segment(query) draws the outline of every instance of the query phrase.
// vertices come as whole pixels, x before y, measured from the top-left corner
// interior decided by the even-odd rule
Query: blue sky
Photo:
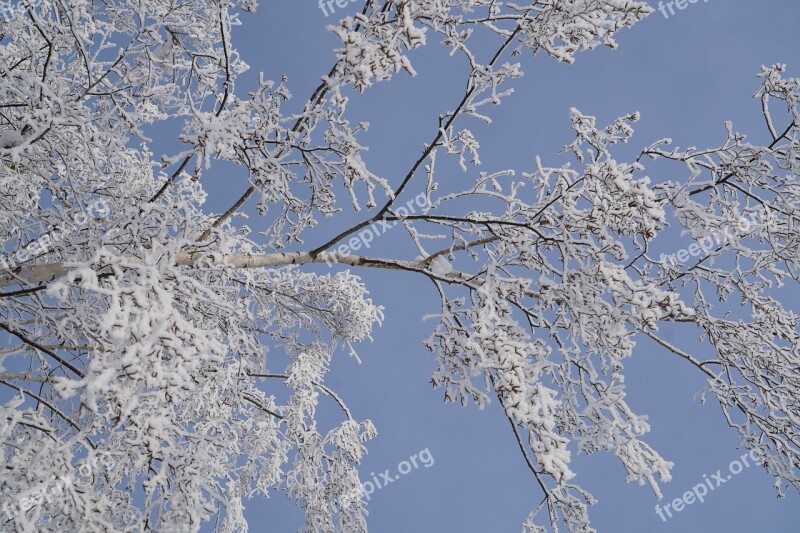
[[[575,65],[560,64],[545,56],[521,56],[526,75],[514,85],[517,92],[491,111],[494,123],[489,127],[467,120],[481,143],[482,169],[514,168],[529,171],[537,154],[546,162],[561,164],[560,148],[571,141],[568,109],[575,107],[605,123],[636,110],[643,114],[632,142],[619,153],[630,156],[659,138],[672,137],[678,146],[714,146],[725,140],[724,120],[760,142],[767,138],[759,106],[753,97],[761,64],[788,63],[790,75],[800,76],[800,4],[795,0],[712,0],[693,4],[666,19],[658,10],[639,25],[618,35],[619,50],[600,49],[578,55]],[[429,282],[406,273],[358,269],[374,301],[385,307],[385,324],[374,331],[374,342],[359,345],[360,363],[338,352],[326,384],[338,392],[357,419],[371,419],[379,431],[360,470],[363,482],[388,469],[395,475],[399,463],[426,449],[434,459],[430,467],[420,465],[371,496],[369,522],[373,532],[515,532],[542,497],[535,480],[527,469],[507,422],[496,402],[483,410],[442,403],[442,393],[428,384],[436,362],[422,343],[436,325],[422,316],[437,311],[438,301]],[[657,500],[649,488],[625,483],[625,472],[613,455],[597,454],[591,457],[572,455],[576,481],[600,500],[590,511],[594,527],[604,532],[792,532],[800,530],[800,498],[791,490],[784,501],[776,500],[771,478],[759,467],[750,467],[664,523],[653,510]],[[741,455],[737,434],[728,429],[714,400],[702,405],[694,397],[705,382],[694,368],[641,337],[634,357],[626,362],[629,402],[636,412],[649,415],[652,429],[647,441],[674,463],[673,481],[663,486],[665,505],[721,469],[726,476],[729,463]],[[411,54],[418,76],[399,75],[354,97],[349,108],[351,121],[368,120],[372,126],[361,140],[371,148],[365,158],[372,171],[396,184],[434,132],[438,115],[453,108],[465,83],[465,63],[435,42]],[[332,64],[336,40],[324,27],[340,15],[353,14],[364,4],[353,2],[326,19],[314,0],[265,0],[255,15],[242,16],[243,25],[234,29],[234,45],[252,69],[240,79],[236,92],[243,98],[260,73],[278,81],[284,74],[299,108]],[[279,493],[269,500],[256,499],[246,503],[252,531],[294,531],[302,525],[302,512]],[[245,177],[229,167],[217,167],[207,176],[208,210],[222,211],[246,188]],[[309,246],[317,246],[362,217],[346,213],[307,234]],[[412,250],[400,229],[375,241],[372,250],[379,256]],[[679,340],[686,349],[702,355],[708,351],[684,325],[664,329],[664,338]],[[685,178],[681,167],[652,166],[654,180]],[[671,253],[690,244],[689,238],[673,236],[663,250]],[[339,413],[322,398],[321,415],[327,422],[338,420]],[[153,148],[157,156],[179,148],[163,131],[164,144]],[[446,186],[464,186],[475,174],[453,174]],[[797,289],[785,292],[785,302],[796,308]],[[246,223],[258,231],[263,223],[255,216]],[[325,264],[310,268],[327,273]],[[254,216],[252,201],[245,211]]]
[[[762,64],[788,63],[791,76],[800,74],[800,3],[790,0],[751,2],[714,0],[692,4],[666,19],[660,12],[618,36],[619,50],[601,49],[579,55],[575,65],[559,64],[544,56],[522,56],[526,76],[515,85],[516,93],[493,111],[490,129],[470,121],[481,144],[483,169],[530,169],[537,153],[546,161],[560,162],[559,149],[570,141],[569,110],[573,106],[605,123],[635,110],[643,114],[627,153],[632,154],[659,138],[672,137],[678,146],[715,146],[725,138],[723,122],[731,119],[737,129],[760,141],[767,137],[758,105],[751,97],[759,85],[755,76]],[[385,324],[374,333],[374,342],[360,346],[361,365],[339,353],[327,384],[340,392],[357,418],[370,418],[380,430],[360,471],[364,482],[388,468],[396,474],[398,463],[427,448],[436,462],[429,468],[419,467],[371,496],[369,523],[372,531],[468,532],[515,531],[542,497],[520,454],[506,420],[496,404],[482,411],[442,403],[442,393],[428,385],[435,361],[422,344],[436,324],[420,318],[438,309],[429,282],[403,273],[359,269],[375,301],[387,307]],[[692,504],[664,523],[655,512],[656,498],[648,488],[626,483],[622,466],[611,455],[574,456],[575,480],[601,500],[590,509],[593,525],[601,532],[798,531],[800,514],[796,493],[777,501],[770,477],[759,467],[747,468],[708,495],[705,502]],[[675,465],[672,482],[663,486],[665,504],[721,469],[726,476],[729,463],[741,455],[736,434],[728,429],[714,400],[703,405],[693,398],[704,382],[694,369],[645,339],[639,339],[636,355],[626,363],[630,403],[636,411],[650,416],[652,431],[647,440]],[[373,171],[396,183],[431,136],[437,115],[453,107],[463,86],[464,64],[435,43],[411,55],[419,76],[399,75],[352,98],[351,120],[369,120],[371,127],[363,140],[371,148],[365,159]],[[299,106],[332,63],[333,36],[324,29],[335,17],[326,18],[311,0],[267,1],[233,33],[239,51],[253,69],[241,79],[239,90],[260,71],[273,80],[285,75]],[[256,530],[293,531],[303,523],[300,512],[279,495],[268,502],[252,501],[246,510]],[[227,173],[208,185],[212,207],[226,205],[240,190],[239,182]],[[312,246],[339,232],[352,218],[324,222],[309,238]],[[664,333],[700,355],[706,351],[682,325]],[[387,235],[376,242],[373,253],[388,255],[409,243]],[[683,179],[682,168],[653,166],[653,179]],[[362,6],[357,2],[337,11],[337,15],[352,14]],[[673,252],[690,244],[686,236],[673,241]],[[797,292],[786,295],[796,301]]]
[[[568,109],[574,106],[604,122],[638,109],[642,114],[630,153],[662,137],[672,137],[678,145],[713,146],[724,138],[723,121],[732,119],[737,129],[756,137],[765,135],[758,106],[751,98],[758,85],[755,76],[762,64],[787,62],[793,75],[798,73],[800,5],[793,1],[728,2],[714,1],[692,5],[667,19],[657,12],[636,27],[619,35],[619,50],[602,49],[580,55],[574,65],[561,65],[543,56],[523,56],[526,76],[515,85],[517,93],[493,110],[492,130],[478,126],[485,169],[509,167],[529,169],[536,153],[551,161],[570,139]],[[436,311],[437,302],[427,282],[400,272],[359,270],[376,301],[386,307],[386,323],[374,333],[375,342],[360,347],[362,365],[340,354],[327,383],[342,395],[357,418],[371,418],[380,430],[360,471],[365,481],[419,452],[427,448],[436,461],[430,468],[419,467],[371,496],[369,520],[371,531],[515,531],[541,496],[524,463],[506,421],[496,404],[483,411],[442,404],[441,393],[428,385],[434,361],[422,344],[435,324],[421,321],[422,314]],[[594,525],[600,532],[796,531],[800,515],[796,494],[778,502],[769,476],[758,467],[747,468],[707,496],[704,504],[694,503],[664,523],[653,510],[657,500],[648,488],[625,483],[623,469],[612,456],[597,453],[594,457],[574,456],[576,480],[601,500],[591,510]],[[650,417],[653,428],[648,441],[676,464],[673,481],[664,487],[664,504],[691,489],[741,455],[737,436],[726,426],[715,403],[692,400],[704,381],[688,366],[642,338],[636,356],[627,363],[630,404]],[[370,120],[368,164],[390,181],[405,169],[431,134],[436,115],[452,107],[464,80],[464,65],[436,45],[412,55],[418,77],[400,75],[352,99],[352,120]],[[312,1],[267,2],[233,34],[254,78],[259,70],[273,80],[286,73],[298,106],[331,64],[334,38],[323,29],[333,18],[326,19]],[[268,502],[252,501],[246,510],[258,530],[263,523],[272,531],[292,531],[301,524],[302,515],[280,496]],[[239,190],[228,183],[209,184],[213,204],[223,205]],[[321,226],[319,242],[346,225],[347,220]],[[378,241],[375,254],[390,253],[398,241],[386,235],[385,250]],[[678,328],[665,336],[686,336],[686,331]],[[689,343],[683,345],[701,351],[707,347]],[[675,242],[676,249],[690,244],[683,239]],[[338,13],[356,12],[356,3]]]

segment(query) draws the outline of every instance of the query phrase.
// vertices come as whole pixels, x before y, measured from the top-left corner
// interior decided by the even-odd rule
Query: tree
[[[650,427],[625,401],[624,360],[633,354],[638,336],[650,337],[708,378],[707,388],[746,447],[775,478],[775,488],[800,487],[800,398],[798,317],[781,303],[777,289],[798,281],[798,110],[800,83],[778,65],[762,69],[758,93],[771,143],[754,146],[731,126],[718,148],[678,150],[666,139],[642,150],[633,163],[615,160],[615,145],[631,140],[636,113],[599,127],[593,117],[572,109],[574,165],[548,166],[538,157],[534,169],[478,171],[480,143],[467,127],[472,119],[488,121],[491,107],[509,94],[524,65],[511,60],[526,50],[571,63],[579,51],[615,45],[614,35],[652,12],[644,2],[629,0],[543,0],[516,5],[484,0],[366,0],[360,13],[330,27],[341,41],[333,66],[299,111],[292,111],[288,81],[264,80],[252,94],[237,94],[236,79],[246,68],[231,43],[231,32],[255,1],[63,2],[19,4],[0,29],[0,233],[3,242],[0,326],[12,344],[0,352],[0,382],[14,394],[2,410],[0,498],[6,522],[20,531],[194,529],[220,515],[224,531],[245,530],[242,499],[279,489],[304,506],[308,531],[366,531],[365,508],[356,468],[376,430],[370,422],[357,420],[324,379],[336,351],[367,339],[383,314],[350,267],[400,270],[428,279],[442,302],[428,345],[439,365],[431,380],[452,403],[500,403],[543,497],[523,527],[534,532],[564,524],[571,531],[591,531],[587,508],[595,498],[572,481],[571,451],[614,452],[632,480],[649,484],[657,496],[673,465],[643,440]],[[379,176],[368,170],[358,138],[368,125],[351,123],[346,110],[350,99],[401,72],[415,74],[409,52],[438,39],[471,66],[462,99],[431,124],[431,140],[398,176]],[[218,215],[205,209],[204,175],[221,162],[235,163],[250,176],[239,200]],[[419,249],[413,258],[370,256],[368,238],[396,223]],[[714,345],[715,357],[704,360],[659,337],[659,324],[680,322]],[[181,122],[186,150],[157,160],[147,130]],[[697,241],[695,248],[657,257],[649,251],[670,226],[683,229]],[[643,165],[657,158],[687,169],[685,180],[651,183]],[[442,193],[436,173],[452,161],[473,181],[462,191]],[[314,419],[320,393],[339,404],[343,422],[327,430]],[[236,215],[251,198],[257,200],[263,232],[253,233]],[[326,238],[318,223],[335,224],[351,208],[362,220]],[[262,389],[270,380],[282,380],[292,393],[283,401]],[[304,267],[321,263],[338,264],[335,273],[321,275]],[[731,317],[725,304],[735,296],[742,317]],[[286,354],[289,364],[277,369],[274,354]]]

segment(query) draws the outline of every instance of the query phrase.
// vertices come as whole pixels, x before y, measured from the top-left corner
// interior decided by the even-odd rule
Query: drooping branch
[[[83,373],[74,365],[51,350],[33,340],[28,338],[25,334],[17,331],[2,323],[0,323],[0,329],[1,329],[14,336],[26,344],[39,351],[46,354],[81,378],[85,377]]]

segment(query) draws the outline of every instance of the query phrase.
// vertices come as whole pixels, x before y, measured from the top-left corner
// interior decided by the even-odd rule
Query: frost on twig
[[[260,77],[251,94],[236,89],[237,77],[248,68],[235,50],[232,32],[255,2],[144,2],[42,2],[4,25],[0,56],[0,238],[0,327],[9,344],[0,351],[0,382],[12,395],[0,409],[2,513],[16,529],[44,531],[166,529],[177,522],[193,532],[218,518],[221,531],[246,530],[245,500],[282,492],[305,509],[305,531],[366,531],[366,513],[357,469],[377,428],[346,405],[347,393],[324,384],[329,369],[367,340],[384,315],[356,273],[362,268],[387,269],[425,278],[441,300],[427,345],[437,362],[432,381],[447,401],[482,406],[498,401],[529,470],[542,492],[523,527],[534,532],[562,526],[573,532],[592,531],[589,507],[596,499],[576,483],[574,453],[609,452],[618,459],[630,481],[649,486],[657,497],[673,465],[646,442],[649,423],[626,399],[625,363],[643,342],[652,342],[707,379],[706,394],[719,400],[726,420],[775,478],[778,490],[799,486],[798,316],[779,300],[781,287],[800,281],[798,108],[800,85],[781,64],[763,68],[757,93],[770,143],[760,146],[727,124],[719,147],[679,149],[666,139],[644,149],[634,162],[617,157],[618,144],[632,141],[636,112],[603,126],[576,108],[569,113],[575,140],[565,146],[570,162],[552,163],[538,155],[529,169],[483,169],[480,137],[469,129],[475,119],[490,123],[493,105],[504,104],[525,67],[521,51],[572,63],[580,51],[615,45],[614,35],[651,12],[643,1],[547,0],[517,4],[482,0],[365,2],[361,12],[328,27],[338,41],[329,70],[306,101],[290,92],[291,80]],[[415,52],[439,41],[468,66],[462,93],[440,117],[432,117],[426,142],[397,176],[378,176],[365,162],[367,122],[351,122],[348,102],[377,83],[416,73]],[[712,247],[694,262],[677,263],[658,254],[663,233],[674,227],[697,241],[759,213],[758,224]],[[211,212],[204,185],[218,163],[244,170],[239,198],[220,212]],[[663,322],[679,323],[709,341],[704,354],[692,354],[658,336]],[[181,150],[162,156],[146,131],[178,124]],[[368,228],[393,226],[391,252],[378,258],[365,240]],[[666,181],[646,174],[652,158],[669,160],[676,172]],[[254,198],[258,221],[245,226],[240,209]],[[416,195],[426,200],[421,212],[404,212],[403,202]],[[333,402],[338,420],[316,416],[321,401]],[[462,178],[442,193],[439,177],[452,171]],[[742,302],[741,317],[729,314],[728,301]],[[336,263],[336,269],[320,274],[323,263]],[[350,226],[342,210],[360,218]]]

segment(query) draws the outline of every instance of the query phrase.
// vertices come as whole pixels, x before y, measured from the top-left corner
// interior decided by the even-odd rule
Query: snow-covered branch
[[[18,503],[33,482],[74,476],[100,453],[115,457],[82,486],[67,485],[69,508],[33,508],[9,517],[19,531],[154,530],[181,524],[195,532],[217,518],[222,531],[245,531],[244,498],[281,491],[304,506],[307,532],[366,531],[366,513],[357,469],[377,429],[347,405],[348,391],[335,391],[324,379],[342,350],[354,356],[385,316],[357,274],[367,268],[424,276],[441,303],[426,316],[438,320],[425,344],[436,361],[432,382],[448,401],[481,406],[498,401],[543,496],[523,527],[538,532],[564,525],[572,532],[589,532],[592,495],[575,483],[574,452],[610,451],[621,463],[629,480],[648,485],[658,497],[673,465],[646,442],[649,422],[628,403],[625,365],[645,338],[702,376],[728,422],[776,480],[776,488],[800,487],[799,318],[781,299],[781,287],[800,282],[800,81],[786,76],[783,64],[762,68],[757,95],[768,144],[751,142],[729,122],[717,146],[679,150],[667,138],[643,149],[632,162],[619,155],[618,144],[632,142],[637,112],[603,124],[576,108],[570,114],[572,132],[559,163],[537,155],[529,168],[486,169],[475,119],[490,125],[494,106],[504,104],[528,66],[520,51],[571,64],[579,52],[616,45],[615,34],[653,11],[637,0],[542,0],[518,4],[481,0],[366,1],[361,12],[328,27],[338,40],[329,69],[306,101],[294,102],[289,79],[261,75],[248,95],[237,89],[238,77],[249,68],[235,48],[233,26],[246,22],[254,1],[42,2],[3,25],[0,57],[0,331],[14,342],[0,350],[0,382],[14,397],[0,408],[3,465],[0,500]],[[441,41],[468,68],[449,110],[427,123],[429,141],[392,176],[377,175],[364,158],[367,122],[354,123],[347,104],[374,85],[417,72],[412,50]],[[243,170],[236,201],[219,207],[208,200],[207,182],[219,166]],[[674,322],[709,341],[701,356],[657,333],[664,322]],[[663,243],[672,226],[693,240],[684,253],[697,261],[669,261]],[[156,127],[170,133],[183,145],[157,160],[158,145],[145,134]],[[699,245],[758,212],[760,221],[714,247]],[[320,394],[337,403],[336,423],[318,423]],[[654,158],[672,166],[668,179],[646,174]],[[255,223],[244,224],[242,210],[256,201]],[[267,385],[278,378],[287,388],[284,398]],[[378,236],[385,244],[379,257],[370,246]]]

